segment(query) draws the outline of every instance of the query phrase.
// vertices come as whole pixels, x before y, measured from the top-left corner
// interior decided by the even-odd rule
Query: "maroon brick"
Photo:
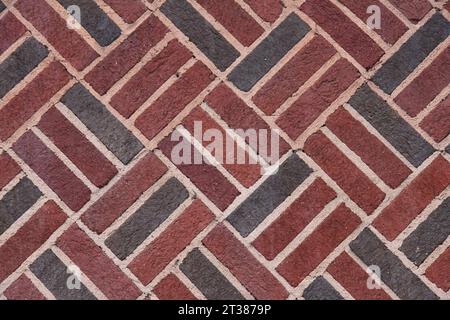
[[[168,170],[161,161],[153,154],[149,154],[142,159],[132,168],[118,181],[96,202],[83,214],[81,218],[84,223],[93,231],[100,234],[105,230],[122,214],[152,185]]]
[[[196,298],[190,291],[182,281],[175,275],[171,273],[158,283],[153,290],[157,297],[162,300],[196,300]]]
[[[228,87],[223,83],[218,86],[207,96],[205,100],[210,107],[227,123],[230,128],[235,130],[240,129],[246,130],[251,129],[259,130],[263,129],[268,130],[268,135],[271,129],[267,123]],[[280,137],[279,146],[279,151],[280,155],[285,154],[290,148],[284,139]],[[271,153],[271,143],[268,147],[268,152]],[[266,140],[267,142],[271,141],[270,136],[268,136]],[[248,139],[246,141],[248,144]]]
[[[136,119],[135,126],[150,140],[153,138],[163,129],[193,100],[212,82],[214,76],[211,72],[203,63],[199,61],[181,76],[181,78],[177,81],[161,96]]]
[[[84,204],[88,202],[90,198],[91,192],[83,183],[40,139],[32,132],[28,131],[13,145],[13,149],[38,176],[66,203],[70,209],[77,211],[82,208]]]
[[[385,199],[385,194],[349,159],[322,133],[320,132],[313,135],[306,141],[304,150],[352,199],[359,206],[368,214],[371,214],[381,203]]]
[[[17,163],[5,152],[3,152],[0,156],[0,190],[8,184],[21,170]]]
[[[340,46],[356,59],[364,68],[369,69],[384,55],[384,51],[362,30],[355,24],[339,9],[328,0],[308,0],[301,6],[301,10],[309,16],[338,42]]]
[[[366,23],[370,15],[367,12],[367,8],[372,5],[379,6],[382,19],[382,27],[379,29],[374,29],[374,31],[380,35],[383,40],[390,44],[394,44],[408,29],[398,17],[396,16],[387,8],[380,2],[376,0],[360,0],[356,1],[350,0],[339,0],[347,7],[365,23]]]
[[[145,13],[146,9],[144,5],[141,0],[128,0],[125,2],[122,0],[102,0],[107,4],[127,23],[129,24],[133,23],[140,17]]]
[[[296,53],[294,57],[289,60],[256,94],[253,99],[256,105],[268,115],[272,114],[291,96],[316,72],[333,56],[336,52],[332,46],[320,36],[317,36]]]
[[[367,284],[370,277],[366,270],[362,269],[346,252],[344,252],[334,260],[330,265],[327,270],[332,276],[338,282],[352,295],[352,297],[358,300],[391,300],[390,296],[381,288],[377,288],[369,289]]]
[[[450,82],[450,47],[447,47],[434,61],[397,96],[395,100],[397,104],[411,116],[414,117],[424,109]]]
[[[130,36],[110,53],[86,75],[85,79],[99,94],[103,95],[120,79],[132,68],[134,67],[151,48],[163,39],[168,30],[157,17],[151,16],[144,21]]]
[[[2,30],[2,35],[0,39],[0,55],[4,52],[22,36],[26,31],[25,27],[11,12],[7,12],[0,20],[0,30]]]
[[[195,200],[188,208],[153,241],[129,264],[128,268],[138,277],[140,281],[146,285],[152,281],[190,242],[214,219],[213,213],[199,200]]]
[[[2,282],[22,264],[25,260],[45,243],[49,238],[65,221],[67,217],[61,209],[52,201],[48,201],[10,238],[0,247],[0,282]]]
[[[103,293],[109,299],[135,299],[142,293],[137,287],[110,258],[108,258],[100,247],[90,238],[74,223],[57,241],[57,245]]]
[[[303,280],[343,241],[358,227],[362,220],[343,204],[337,208],[318,226],[316,230],[303,241],[276,269],[292,286],[296,286]]]
[[[111,162],[79,131],[55,108],[52,108],[44,115],[38,125],[39,129],[43,131],[62,152],[85,174],[90,181],[98,187],[102,187],[108,183],[115,174],[117,174],[117,170]]]
[[[202,192],[221,210],[225,210],[235,199],[240,193],[234,185],[224,177],[220,171],[215,167],[209,164],[204,161],[200,164],[195,164],[194,157],[195,152],[200,152],[196,149],[192,148],[192,151],[190,164],[176,164],[178,169],[189,178],[192,183]],[[171,141],[171,137],[169,136],[159,144],[159,148],[168,158],[172,160],[172,150],[179,142],[175,141]]]
[[[226,155],[230,148],[226,143],[227,139],[231,139],[222,127],[216,122],[204,111],[200,107],[196,107],[191,113],[183,122],[183,124],[188,131],[194,136],[194,122],[201,122],[203,132],[211,129],[220,131],[222,133],[223,141],[222,147],[223,153],[222,159],[217,156],[219,155],[214,155],[218,161],[223,163],[223,167],[229,172],[241,183],[248,188],[252,186],[261,176],[261,166],[258,164],[250,164],[249,159],[249,155],[247,151],[243,149],[234,142],[233,148],[235,155],[234,160],[236,164],[227,164]],[[245,163],[237,163],[237,154],[245,154]],[[201,142],[205,148],[206,148],[210,142],[203,141],[203,138]]]
[[[398,8],[410,21],[416,23],[420,21],[432,8],[431,4],[425,0],[389,0],[392,4]]]
[[[433,263],[426,271],[426,276],[434,283],[440,288],[446,292],[450,289],[450,277],[448,276],[450,273],[450,248],[447,248]]]
[[[135,75],[115,94],[111,101],[111,105],[124,117],[128,118],[153,94],[173,75],[177,72],[178,69],[192,57],[192,53],[176,40],[172,40],[163,50],[150,61]]]
[[[267,0],[263,1],[257,0],[244,0],[264,21],[272,23],[276,21],[279,16],[280,16],[283,9],[283,3],[279,0]]]
[[[310,187],[306,190],[268,227],[252,242],[252,245],[269,260],[273,260],[322,210],[328,203],[336,197],[335,193],[322,179],[318,178],[314,182]]]
[[[416,177],[381,213],[374,221],[373,225],[390,241],[394,240],[426,207],[429,203],[443,191],[450,183],[450,164],[443,156],[439,156]]]
[[[444,140],[450,133],[450,95],[445,100],[441,102],[438,106],[423,119],[420,125],[436,142],[440,142]]]
[[[377,138],[373,135],[359,122],[355,119],[344,109],[340,108],[328,118],[326,124],[340,140],[341,140],[351,149],[388,185],[393,188],[397,187],[413,172],[399,159]]]
[[[9,300],[46,300],[45,296],[41,293],[26,275],[22,274],[19,278],[12,283],[4,293],[5,297]]]
[[[265,31],[256,21],[233,0],[196,0],[201,5],[239,41],[245,46],[249,46]]]
[[[43,0],[20,0],[14,5],[26,19],[31,22],[38,31],[43,34],[55,49],[79,71],[83,70],[93,62],[98,56],[95,50],[91,48],[85,40],[74,30],[69,29],[65,20],[57,13]]]
[[[49,65],[34,79],[0,110],[0,140],[6,140],[28,120],[52,97],[71,79],[65,68],[60,63],[55,61]]]
[[[256,299],[263,300],[278,300],[287,298],[288,293],[278,280],[259,262],[237,238],[222,224],[216,227],[203,239],[203,243],[246,288]]]
[[[309,89],[296,100],[276,121],[279,126],[294,140],[298,138],[325,110],[358,78],[359,74],[356,69],[347,60],[340,59]]]

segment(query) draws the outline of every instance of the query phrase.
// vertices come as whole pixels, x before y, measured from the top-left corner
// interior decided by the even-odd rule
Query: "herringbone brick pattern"
[[[0,0],[0,298],[7,299],[450,299],[450,1],[401,0]],[[260,164],[175,164],[170,157],[174,145],[169,136],[178,126],[193,135],[195,121],[228,133],[227,129],[279,129],[281,164],[275,175],[261,175]],[[371,29],[366,24],[368,6],[377,5],[381,10],[381,29]],[[68,8],[74,4],[82,10],[81,28],[67,28]],[[82,272],[81,287],[74,289],[66,286],[72,265]],[[379,268],[380,286],[371,287],[371,269]],[[249,143],[234,136],[240,146]],[[260,157],[249,150],[246,157]]]

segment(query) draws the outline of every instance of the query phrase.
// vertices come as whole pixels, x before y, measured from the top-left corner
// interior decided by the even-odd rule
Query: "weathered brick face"
[[[0,299],[16,300],[171,299],[312,299],[450,299],[450,1],[444,0],[102,0],[0,0]],[[221,163],[221,154],[196,135],[197,124],[226,138],[218,144],[223,149],[231,147],[243,154],[244,163]],[[235,134],[238,129],[262,132],[257,141],[264,140],[272,130],[279,144],[269,141],[267,149],[279,148],[279,159],[273,160],[252,145],[251,138]],[[180,132],[189,137],[190,161],[198,155],[209,161],[181,163],[172,157],[178,146],[172,134]],[[380,28],[369,25],[370,8],[379,9]],[[267,175],[262,169],[271,164],[278,169]],[[69,285],[75,279],[80,286]]]

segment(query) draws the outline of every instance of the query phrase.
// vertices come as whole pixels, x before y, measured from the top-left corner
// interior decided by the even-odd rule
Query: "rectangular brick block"
[[[0,190],[8,184],[21,170],[17,163],[5,152],[4,152],[0,154]]]
[[[53,47],[68,61],[79,71],[83,70],[95,60],[98,56],[95,50],[91,48],[85,40],[74,30],[69,29],[65,20],[49,6],[47,2],[43,0],[21,0],[16,2],[15,6],[26,19],[31,22],[38,31],[43,34]]]
[[[297,15],[292,13],[276,28],[229,74],[228,79],[237,87],[243,91],[250,91],[253,86],[283,58],[310,30],[309,26],[302,21]]]
[[[380,190],[358,167],[337,148],[323,133],[320,132],[313,135],[306,141],[304,149],[307,154],[346,192],[355,203],[369,215],[374,212],[377,207],[381,204],[385,197],[385,193]]]
[[[146,10],[145,6],[141,0],[128,0],[125,2],[122,0],[103,0],[106,4],[110,6],[125,22],[129,24],[133,23],[140,17],[144,14]]]
[[[142,283],[146,285],[152,281],[186,246],[214,219],[214,215],[200,200],[196,200],[173,222],[135,258],[131,262],[128,267],[139,279]]]
[[[450,94],[445,100],[441,102],[438,106],[425,117],[420,124],[421,128],[425,130],[436,142],[440,142],[444,140],[450,133],[450,112],[447,110],[450,110]]]
[[[9,300],[46,300],[45,296],[40,292],[32,282],[26,275],[22,274],[19,278],[12,283],[4,292],[5,297]],[[0,5],[1,7],[1,2]]]
[[[203,244],[226,266],[230,271],[246,288],[256,299],[263,300],[279,300],[284,299],[288,296],[288,292],[266,267],[262,265],[234,235],[221,223],[211,231],[203,240]]]
[[[86,75],[85,79],[100,95],[104,95],[110,88],[141,60],[143,56],[165,36],[167,29],[156,16],[151,16],[144,21],[130,36],[110,53]]]
[[[432,7],[428,1],[418,0],[389,0],[392,4],[398,8],[411,22],[416,23],[420,21],[432,8]]]
[[[245,4],[246,3],[254,10],[257,15],[261,17],[264,21],[272,23],[276,21],[281,14],[283,9],[282,3],[278,0],[267,0],[263,1],[257,0],[245,0]]]
[[[81,218],[84,223],[93,231],[100,234],[104,231],[122,214],[152,185],[168,170],[161,161],[153,154],[149,154],[142,159],[119,180],[96,202],[83,214]]]
[[[101,291],[108,299],[136,299],[141,293],[137,286],[123,272],[111,259],[107,257],[100,247],[74,223],[57,241],[57,245],[74,263]]]
[[[254,240],[251,244],[269,260],[273,260],[321,211],[326,205],[336,197],[336,193],[329,187],[326,184],[322,179],[317,178],[311,186],[306,189],[281,215]]]
[[[54,202],[50,201],[42,206],[20,229],[0,247],[0,282],[2,282],[11,274],[33,253],[43,244],[47,241],[52,234],[64,223],[67,217],[61,209],[54,203]]]
[[[339,292],[327,281],[324,277],[320,276],[313,281],[303,292],[303,297],[307,300],[343,300],[343,298]]]
[[[346,60],[340,59],[310,88],[304,93],[283,113],[279,117],[276,122],[294,141],[296,139],[349,87],[359,76],[357,69]]]
[[[25,134],[13,145],[13,149],[25,162],[73,211],[78,211],[90,200],[91,192],[87,187],[34,133],[30,131]]]
[[[340,140],[341,140],[361,158],[382,180],[392,188],[398,187],[412,172],[405,164],[376,137],[369,132],[360,122],[355,119],[344,109],[340,108],[328,118],[326,124]]]
[[[163,129],[193,100],[213,81],[215,77],[207,67],[203,63],[199,61],[187,71],[161,96],[136,119],[135,126],[150,140],[153,138]]]
[[[430,202],[449,186],[450,182],[450,164],[443,156],[439,156],[416,177],[382,212],[375,220],[373,224],[388,240],[392,241],[423,211]]]
[[[240,55],[238,51],[203,17],[200,14],[190,3],[185,0],[167,0],[160,9],[189,39],[192,42],[213,62],[220,71],[225,71]],[[223,9],[220,13],[223,14]]]
[[[311,234],[284,260],[280,263],[276,269],[291,285],[295,287],[302,281],[343,241],[360,225],[361,221],[354,213],[343,204],[338,207],[319,225],[315,231]]]
[[[391,300],[390,296],[381,288],[377,288],[369,289],[367,284],[371,282],[370,275],[345,252],[344,252],[336,258],[330,265],[327,270],[333,277],[337,281],[352,295],[352,297],[358,300]]]
[[[157,297],[162,300],[196,300],[196,298],[190,291],[182,281],[175,275],[171,273],[157,284],[153,290]]]
[[[321,36],[317,36],[297,52],[294,57],[289,60],[255,95],[252,99],[259,108],[263,110],[266,114],[271,115],[291,96],[316,72],[335,54],[334,48],[325,40]]]
[[[68,73],[60,63],[55,61],[50,64],[42,71],[23,89],[12,99],[0,109],[0,140],[6,140],[28,120],[52,97],[65,85],[69,82],[70,78]]]
[[[444,252],[426,271],[426,276],[440,288],[445,291],[450,290],[450,280],[448,276],[450,273],[450,248],[447,248]]]
[[[111,100],[111,105],[124,117],[128,118],[157,90],[184,64],[192,57],[191,52],[176,40],[172,40],[163,50],[150,61],[136,74],[115,94]]]
[[[355,24],[337,7],[327,0],[308,0],[299,8],[310,17],[337,41],[339,45],[358,61],[364,68],[369,69],[384,55],[384,51],[362,30]],[[357,47],[354,43],[358,43]]]
[[[236,230],[244,237],[248,236],[264,219],[268,216],[310,175],[312,171],[303,160],[295,154],[287,159],[284,163],[282,163],[275,174],[270,176],[227,217],[227,221],[231,223]]]
[[[22,36],[27,30],[23,24],[10,12],[7,12],[0,20],[0,30],[2,30],[2,36],[0,39],[0,55],[6,50]],[[0,4],[1,7],[1,1]]]
[[[117,170],[111,162],[67,119],[55,108],[51,108],[40,120],[38,127],[88,178],[92,183],[98,187],[103,187],[117,174]]]

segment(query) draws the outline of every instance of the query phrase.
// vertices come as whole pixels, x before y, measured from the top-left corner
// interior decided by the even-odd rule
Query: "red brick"
[[[225,178],[217,168],[203,161],[202,164],[195,164],[194,159],[194,153],[199,152],[197,149],[191,148],[192,151],[190,164],[176,164],[178,169],[189,178],[192,183],[202,192],[221,210],[225,210],[235,199],[240,193],[234,185]],[[159,145],[160,150],[172,161],[172,155],[171,157],[172,150],[179,142],[175,141],[171,141],[171,137],[169,136],[162,141]]]
[[[441,102],[438,106],[423,119],[420,125],[436,142],[440,142],[444,140],[450,133],[450,95],[445,100]]]
[[[136,119],[135,126],[150,140],[153,138],[163,129],[193,100],[212,82],[214,76],[211,72],[203,63],[199,61],[187,71],[161,96]]]
[[[450,248],[447,248],[442,255],[438,257],[433,263],[426,271],[426,276],[434,283],[440,288],[446,292],[450,289],[450,276],[449,278],[450,270]]]
[[[316,72],[333,56],[336,52],[332,46],[320,36],[317,36],[296,53],[296,55],[287,62],[256,94],[253,99],[256,105],[267,114],[271,115],[309,79]]]
[[[157,297],[162,300],[196,300],[196,298],[190,291],[182,281],[175,275],[171,273],[158,283],[153,290]]]
[[[102,0],[107,4],[127,23],[129,24],[133,23],[140,17],[145,13],[146,9],[144,5],[141,0],[128,0],[125,2],[122,0]]]
[[[235,164],[226,164],[226,155],[229,150],[229,146],[226,145],[226,140],[231,138],[219,124],[214,120],[204,111],[200,107],[196,107],[191,113],[183,122],[183,124],[188,131],[194,136],[194,122],[197,121],[201,122],[203,133],[211,129],[218,130],[222,133],[223,141],[222,147],[223,153],[222,159],[217,156],[219,155],[214,155],[218,161],[223,163],[223,167],[229,172],[241,183],[248,188],[252,186],[261,176],[261,166],[258,164],[250,164],[248,152],[239,147],[235,142],[233,146],[233,152],[235,152],[235,156],[234,158]],[[245,154],[245,163],[237,164],[237,154]],[[210,142],[200,141],[206,149]]]
[[[251,129],[259,130],[263,129],[268,130],[267,142],[271,141],[270,136],[270,131],[271,129],[267,123],[252,109],[234,93],[232,90],[222,83],[218,86],[207,96],[205,100],[210,107],[227,123],[230,128],[235,130],[240,129],[246,130]],[[286,153],[290,148],[284,139],[280,137],[279,146],[279,150],[280,156]],[[271,154],[271,144],[270,142],[268,148],[268,153]],[[248,144],[248,139],[246,141]]]
[[[395,100],[397,104],[411,116],[414,117],[422,111],[450,82],[450,47],[447,47],[440,55],[436,57],[434,61],[397,96]]]
[[[106,256],[102,249],[74,223],[57,241],[57,245],[101,291],[108,299],[134,299],[140,296],[141,292],[133,282],[123,272],[118,266],[113,263],[111,259]]]
[[[84,204],[88,202],[90,198],[91,192],[75,174],[35,135],[32,131],[28,131],[13,145],[13,149],[25,162],[72,210],[77,211],[82,208]]]
[[[192,57],[192,53],[176,40],[172,40],[163,50],[150,61],[122,87],[114,96],[111,100],[111,105],[124,117],[128,118],[153,94],[173,75],[177,72],[178,69]]]
[[[181,253],[185,247],[189,245],[198,234],[211,223],[214,217],[211,211],[199,200],[195,200],[188,208],[153,241],[129,264],[128,268],[138,277],[140,281],[146,285],[152,281],[179,253]]]
[[[355,24],[339,9],[328,0],[309,0],[301,6],[301,10],[307,14],[311,18],[331,36],[345,50],[359,62],[364,68],[369,69],[384,55],[384,51],[362,30]]]
[[[57,205],[52,200],[44,204],[19,230],[0,247],[0,282],[2,282],[19,267],[25,260],[45,243],[49,238],[65,221],[67,217]]]
[[[70,76],[61,64],[55,61],[49,65],[34,79],[0,110],[0,140],[6,140],[28,120],[52,97],[70,80]]]
[[[370,5],[375,5],[380,8],[381,20],[382,25],[380,29],[374,29],[374,31],[380,35],[383,40],[390,44],[396,43],[399,39],[408,29],[393,13],[380,2],[376,0],[360,0],[356,1],[352,0],[341,0],[340,2],[344,4],[348,8],[365,23],[366,23],[370,15],[366,12]]]
[[[115,174],[117,174],[117,170],[111,162],[74,126],[55,108],[52,108],[44,115],[38,125],[39,129],[43,131],[62,152],[85,174],[90,181],[98,187],[102,187],[108,183]]]
[[[265,31],[247,12],[242,9],[242,7],[233,0],[196,0],[201,5],[237,39],[240,42],[245,46],[249,46]]]
[[[8,184],[16,175],[20,173],[21,170],[17,163],[5,152],[3,152],[0,156],[0,190]]]
[[[306,142],[304,149],[307,154],[342,188],[358,206],[364,210],[367,214],[371,214],[381,203],[385,197],[384,193],[349,159],[322,133],[320,132],[311,136]]]
[[[430,202],[449,186],[450,182],[450,163],[440,155],[416,177],[382,212],[375,220],[373,225],[390,241],[394,240],[427,206]]]
[[[19,278],[12,283],[4,293],[5,297],[9,300],[46,300],[45,296],[41,293],[31,281],[28,277],[22,274]]]
[[[259,16],[265,21],[274,23],[281,14],[283,9],[283,3],[279,0],[267,0],[263,1],[257,0],[244,0],[257,14]]]
[[[79,71],[83,70],[88,66],[99,56],[77,32],[68,28],[65,20],[60,16],[43,0],[20,0],[14,5],[26,19],[31,22],[38,31],[43,34],[53,47],[68,61]]]
[[[340,108],[333,114],[329,117],[326,123],[327,127],[331,129],[335,135],[351,149],[388,185],[393,188],[397,187],[413,172],[399,159],[377,138],[373,135],[359,122],[352,117],[344,108]]]
[[[281,284],[248,250],[222,223],[216,227],[204,238],[203,243],[230,271],[257,300],[279,300],[287,298],[288,294],[286,290]]]
[[[389,0],[392,4],[398,8],[409,20],[416,23],[420,21],[432,8],[429,2],[425,0]]]
[[[122,214],[152,185],[168,170],[161,161],[153,154],[149,154],[141,160],[118,181],[96,202],[82,215],[82,221],[93,231],[100,234],[105,230]]]
[[[316,83],[301,96],[278,118],[277,123],[294,141],[347,89],[360,76],[357,71],[347,60],[341,59],[334,64]]]
[[[335,193],[322,179],[318,178],[314,182],[310,187],[306,190],[268,227],[252,242],[252,245],[269,260],[273,260],[323,209],[326,205],[336,197]]]
[[[25,27],[11,12],[7,12],[0,20],[0,30],[2,30],[2,35],[0,39],[0,55],[4,52],[13,44],[27,31]]]
[[[168,30],[157,17],[152,16],[147,19],[123,42],[116,48],[87,74],[85,79],[99,94],[103,95],[119,80],[142,59],[145,54],[164,37]]]
[[[367,281],[369,278],[369,274],[363,269],[344,251],[340,256],[335,259],[333,263],[331,263],[327,270],[337,282],[339,282],[352,296],[354,298],[358,300],[391,300],[390,296],[382,289],[375,288],[370,290],[367,286]]]
[[[352,211],[343,204],[337,208],[318,226],[316,230],[305,239],[276,269],[292,286],[296,286],[302,281],[343,241],[360,225],[361,221]]]

